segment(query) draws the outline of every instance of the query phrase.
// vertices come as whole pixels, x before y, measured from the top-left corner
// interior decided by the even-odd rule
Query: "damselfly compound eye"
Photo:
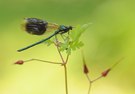
[[[47,24],[49,23],[40,19],[34,18],[25,18],[25,26],[24,24],[25,28],[24,26],[26,32],[31,33],[29,34],[40,35],[44,34],[47,28]]]

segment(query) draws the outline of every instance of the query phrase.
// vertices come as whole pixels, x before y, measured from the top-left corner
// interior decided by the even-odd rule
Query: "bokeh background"
[[[86,24],[87,23],[93,23],[86,32],[82,35],[81,39],[84,43],[83,51],[84,51],[86,62],[90,69],[90,73],[91,79],[93,79],[100,75],[103,70],[109,67],[117,61],[122,57],[125,57],[125,59],[111,71],[107,78],[102,79],[93,84],[91,94],[135,94],[135,0],[0,0],[0,94],[65,94],[64,81],[64,76],[63,67],[56,65],[52,65],[34,61],[27,63],[23,65],[14,65],[13,63],[18,60],[25,60],[33,58],[44,59],[42,60],[58,61],[60,60],[58,54],[56,50],[53,46],[47,47],[46,45],[42,44],[20,53],[17,52],[17,49],[21,48],[39,40],[48,36],[48,34],[41,36],[33,36],[28,34],[21,29],[21,25],[23,18],[28,17],[34,17],[43,19],[52,22],[59,23],[57,24],[73,25],[73,26]],[[88,86],[88,82],[82,70],[82,60],[80,50],[73,52],[70,58],[68,65],[68,74],[69,94],[87,94]]]

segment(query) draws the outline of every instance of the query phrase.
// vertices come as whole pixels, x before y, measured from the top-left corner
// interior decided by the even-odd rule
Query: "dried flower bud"
[[[111,69],[110,68],[106,70],[101,73],[102,75],[102,77],[106,77],[110,71]]]
[[[89,71],[86,64],[84,62],[83,69],[83,70],[85,74],[89,73]]]
[[[23,60],[19,60],[14,63],[15,64],[21,65],[25,62]]]

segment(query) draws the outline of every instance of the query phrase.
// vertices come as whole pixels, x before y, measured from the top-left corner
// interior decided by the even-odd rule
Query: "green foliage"
[[[80,39],[81,35],[85,32],[90,25],[90,23],[86,24],[85,24],[81,26],[79,25],[73,28],[73,30],[70,30],[68,34],[61,35],[63,39],[63,41],[61,41],[58,39],[59,44],[58,44],[60,51],[63,51],[61,52],[66,51],[67,54],[71,54],[71,51],[74,51],[80,48],[84,45],[82,41],[80,41]],[[46,44],[49,46],[57,40],[55,39],[51,39],[47,41],[46,40]]]

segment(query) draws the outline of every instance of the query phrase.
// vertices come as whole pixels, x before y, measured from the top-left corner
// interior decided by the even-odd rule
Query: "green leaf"
[[[90,25],[92,23],[87,23],[89,24],[85,24],[81,26],[82,25],[79,25],[74,28],[73,27],[73,31],[72,29],[69,34],[64,34],[64,37],[62,41],[59,40],[59,38],[58,38],[59,44],[60,42],[59,47],[60,51],[62,52],[66,51],[65,52],[70,55],[72,51],[74,51],[80,48],[84,45],[82,41],[79,40],[81,36],[87,29]],[[54,37],[50,39],[45,42],[48,46],[49,46],[55,42],[56,41],[55,37]]]
[[[69,56],[71,53],[71,49],[69,47],[66,51],[66,52]]]
[[[68,44],[64,43],[61,43],[59,47],[60,51],[63,51],[67,49],[68,48]]]
[[[73,29],[71,32],[70,37],[72,40],[76,40],[79,39],[82,34],[82,32],[83,34],[85,30],[86,32],[86,29],[92,24],[90,23],[86,24],[85,24],[81,26],[79,25],[74,28]]]
[[[69,36],[70,40],[69,45],[70,49],[75,50],[80,48],[84,45],[83,42],[82,42],[79,40],[81,36],[87,29],[90,25],[91,23],[87,24],[85,24],[81,26],[79,25],[74,28],[73,29],[70,34]]]

